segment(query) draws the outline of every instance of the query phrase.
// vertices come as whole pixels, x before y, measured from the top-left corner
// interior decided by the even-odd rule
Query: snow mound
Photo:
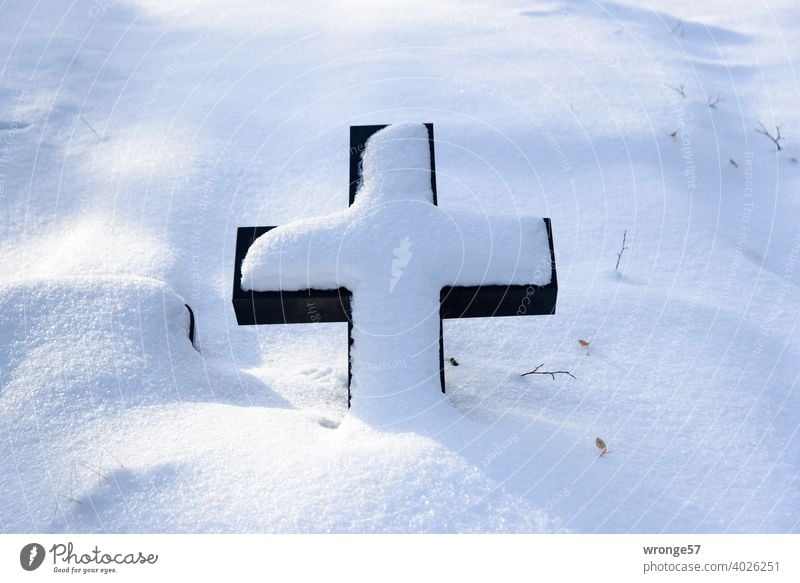
[[[188,340],[189,316],[183,298],[159,281],[146,278],[107,276],[25,281],[0,287],[0,418],[5,420],[0,445],[0,501],[3,528],[10,531],[109,532],[416,532],[549,531],[560,528],[543,513],[504,488],[473,461],[430,433],[443,429],[440,416],[420,425],[421,432],[381,433],[354,421],[337,429],[338,422],[313,412],[293,411],[261,384],[227,375],[205,360]]]
[[[111,276],[27,281],[0,286],[0,417],[4,422],[0,448],[2,467],[0,474],[0,499],[4,528],[40,530],[46,526],[42,512],[51,512],[58,494],[58,483],[68,483],[76,450],[87,447],[84,425],[97,422],[110,427],[127,411],[167,403],[212,401],[247,402],[250,393],[233,378],[205,365],[202,357],[188,339],[189,313],[182,298],[159,281],[145,278]],[[59,494],[64,495],[69,488],[64,486]]]
[[[108,407],[117,409],[182,399],[212,398],[197,372],[203,360],[189,342],[189,313],[182,298],[157,281],[144,278],[102,277],[98,278],[69,278],[62,280],[35,280],[0,288],[0,367],[4,372],[2,399],[6,406],[17,407],[26,416],[62,417],[58,413],[78,414]],[[190,384],[194,387],[189,393],[185,390]],[[186,383],[187,377],[196,382]]]

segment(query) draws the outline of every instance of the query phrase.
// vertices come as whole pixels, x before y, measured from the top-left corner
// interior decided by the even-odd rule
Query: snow
[[[21,532],[797,532],[800,527],[798,352],[800,217],[796,62],[800,46],[796,3],[632,2],[402,2],[391,7],[352,0],[313,4],[127,1],[114,3],[79,2],[57,8],[16,1],[0,7],[0,471],[0,531]],[[230,303],[235,228],[246,225],[331,225],[347,208],[348,125],[431,121],[436,125],[437,217],[483,217],[470,225],[457,252],[484,269],[457,282],[501,273],[511,278],[525,271],[519,254],[489,254],[479,243],[495,236],[495,249],[522,249],[527,217],[551,216],[560,278],[556,316],[446,321],[444,350],[461,364],[447,367],[448,393],[424,414],[385,407],[346,414],[346,325],[237,326]],[[369,265],[383,271],[363,301],[392,297],[440,265],[438,281],[451,279],[453,265],[405,233],[387,209],[380,249],[362,248],[363,261],[297,266],[293,284],[306,286],[310,277],[356,280]],[[424,366],[407,366],[382,342],[381,359],[363,373],[369,380],[429,376]],[[754,130],[760,121],[770,129],[782,123],[783,152]],[[578,378],[518,376],[542,363]],[[197,315],[199,352],[189,343],[187,302]],[[361,335],[402,322],[365,319]],[[611,453],[597,458],[595,437],[604,438]],[[629,248],[613,271],[625,229]],[[591,341],[590,355],[577,344],[580,337]]]

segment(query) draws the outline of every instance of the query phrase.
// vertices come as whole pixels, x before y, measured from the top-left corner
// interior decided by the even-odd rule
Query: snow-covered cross
[[[233,302],[239,324],[345,321],[350,322],[350,412],[372,423],[385,424],[405,419],[442,404],[438,384],[444,393],[442,318],[554,314],[557,287],[550,220],[527,216],[493,216],[441,209],[436,203],[432,124],[403,123],[386,126],[359,126],[351,128],[351,205],[347,210],[278,227],[251,227],[239,228]]]

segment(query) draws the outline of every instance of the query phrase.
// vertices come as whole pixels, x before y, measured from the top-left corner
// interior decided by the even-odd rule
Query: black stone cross
[[[275,227],[263,226],[259,227],[240,227],[237,232],[233,286],[233,306],[239,325],[306,323],[325,322],[348,322],[348,379],[352,381],[352,363],[350,359],[353,325],[351,313],[352,295],[348,289],[310,289],[299,291],[244,291],[240,284],[243,261],[254,240]],[[544,218],[549,246],[549,258],[550,282],[546,285],[506,285],[450,286],[441,289],[440,298],[439,353],[441,390],[445,393],[445,380],[442,318],[464,318],[555,314],[557,293],[557,281],[550,219]],[[349,203],[353,204],[361,183],[360,171],[362,158],[368,139],[386,125],[369,125],[350,127],[350,176]],[[433,204],[437,205],[433,126],[426,123],[430,153],[430,176]],[[348,382],[348,406],[351,398]]]

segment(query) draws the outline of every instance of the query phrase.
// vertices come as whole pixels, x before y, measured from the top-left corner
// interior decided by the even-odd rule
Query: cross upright
[[[238,230],[232,299],[239,324],[349,322],[349,375],[348,402],[354,413],[378,423],[411,417],[442,403],[435,386],[445,389],[442,318],[537,315],[555,313],[557,283],[550,220],[526,216],[489,216],[460,211],[446,211],[437,206],[433,130],[432,124],[403,123],[386,126],[351,126],[350,209],[326,216],[297,221],[281,227],[243,227]]]

